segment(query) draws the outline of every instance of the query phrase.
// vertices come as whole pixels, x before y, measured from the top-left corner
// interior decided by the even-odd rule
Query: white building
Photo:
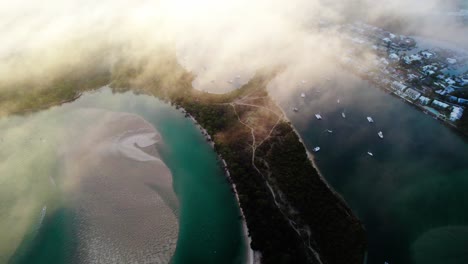
[[[435,93],[436,93],[443,96],[447,93],[446,92],[444,89],[438,89],[440,90],[436,90]]]
[[[412,81],[413,80],[417,80],[418,78],[418,76],[414,74],[409,74],[407,75],[408,79]]]
[[[457,60],[453,58],[448,58],[446,59],[447,63],[452,64],[456,64],[457,62]]]
[[[430,98],[424,96],[420,96],[418,100],[419,101],[421,105],[428,105],[430,101]]]
[[[456,83],[456,81],[452,80],[454,79],[448,78],[444,80],[446,81],[445,82],[450,85],[452,85]]]
[[[431,65],[426,65],[422,67],[423,71],[426,75],[430,75],[435,74],[435,70],[436,71],[439,69],[435,66]]]
[[[389,59],[392,61],[398,61],[400,60],[399,56],[395,53],[391,53],[389,56]]]
[[[391,86],[394,90],[397,90],[403,92],[407,87],[407,86],[397,81],[394,81]]]
[[[420,62],[422,58],[421,57],[421,56],[417,54],[412,54],[414,55],[406,56],[403,58],[406,64],[410,64],[415,61],[419,61]]]
[[[468,99],[458,98],[458,103],[462,105],[468,105]]]
[[[462,78],[460,84],[463,86],[468,85],[468,78]]]
[[[435,100],[431,103],[436,107],[444,110],[446,109],[450,106],[449,105],[443,102],[436,100]]]
[[[409,88],[405,91],[404,95],[412,99],[413,100],[417,100],[421,95],[421,93],[411,88]]]
[[[382,58],[378,61],[382,64],[385,65],[389,65],[389,62],[384,58]]]
[[[463,113],[463,108],[459,107],[453,107],[453,109],[450,115],[450,121],[455,122],[457,120],[458,120],[462,117]]]
[[[433,57],[435,55],[432,53],[427,51],[423,51],[422,53],[421,51],[421,55],[426,59],[429,59]]]
[[[449,86],[445,88],[445,92],[448,94],[449,94],[455,91],[455,89],[451,86]]]

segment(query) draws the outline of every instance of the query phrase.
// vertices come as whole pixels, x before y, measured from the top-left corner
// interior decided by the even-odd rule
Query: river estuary
[[[173,107],[153,97],[131,93],[115,94],[107,87],[94,92],[85,94],[76,101],[24,116],[12,116],[0,120],[0,181],[0,210],[2,217],[0,221],[0,263],[113,263],[214,263],[241,263],[245,261],[246,248],[239,208],[214,152],[194,123]]]

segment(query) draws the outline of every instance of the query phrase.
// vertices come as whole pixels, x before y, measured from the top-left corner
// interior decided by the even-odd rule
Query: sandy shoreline
[[[226,177],[228,178],[235,196],[237,203],[239,207],[242,219],[242,224],[243,234],[245,239],[246,245],[246,264],[255,264],[260,262],[259,252],[252,250],[250,246],[251,242],[251,237],[247,234],[249,234],[245,216],[242,208],[240,205],[240,201],[239,197],[235,183],[231,179],[229,170],[228,170],[226,161],[222,157],[219,153],[216,153],[219,159],[222,163],[224,172]],[[211,135],[207,131],[207,130],[200,125],[195,118],[182,107],[181,106],[177,106],[186,117],[190,118],[193,122],[200,130],[202,134],[205,138],[211,147],[215,150],[215,144]]]

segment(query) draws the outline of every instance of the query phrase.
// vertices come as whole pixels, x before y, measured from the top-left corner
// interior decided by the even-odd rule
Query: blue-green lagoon
[[[169,263],[244,263],[246,255],[246,245],[239,208],[213,150],[193,122],[173,107],[151,96],[136,95],[131,92],[115,93],[106,87],[94,92],[86,93],[76,101],[42,111],[22,116],[11,116],[0,120],[0,216],[0,263]]]

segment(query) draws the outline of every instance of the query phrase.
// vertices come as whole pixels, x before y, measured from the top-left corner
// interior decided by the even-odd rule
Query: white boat
[[[346,118],[345,112],[342,112],[341,114],[343,118]]]
[[[302,80],[301,83],[304,84],[307,82],[304,80]]]
[[[369,123],[373,123],[375,121],[369,116],[368,115],[367,119]]]
[[[378,134],[378,135],[382,140],[384,137],[382,131],[379,131]]]
[[[298,112],[300,110],[298,108],[294,107],[293,110],[294,112]]]
[[[232,84],[233,82],[233,80],[229,80],[228,83]]]
[[[321,118],[323,117],[319,114],[315,114],[315,117],[319,120],[323,119]]]
[[[370,156],[374,156],[372,152],[368,151],[367,154]]]
[[[316,146],[318,147],[313,148],[313,152],[317,152],[320,151],[320,147]]]
[[[305,98],[306,97],[305,93],[301,93],[300,97],[301,95],[301,98]]]
[[[340,104],[340,99],[337,99],[337,103]]]
[[[327,129],[326,132],[331,133],[333,133],[333,130]]]

